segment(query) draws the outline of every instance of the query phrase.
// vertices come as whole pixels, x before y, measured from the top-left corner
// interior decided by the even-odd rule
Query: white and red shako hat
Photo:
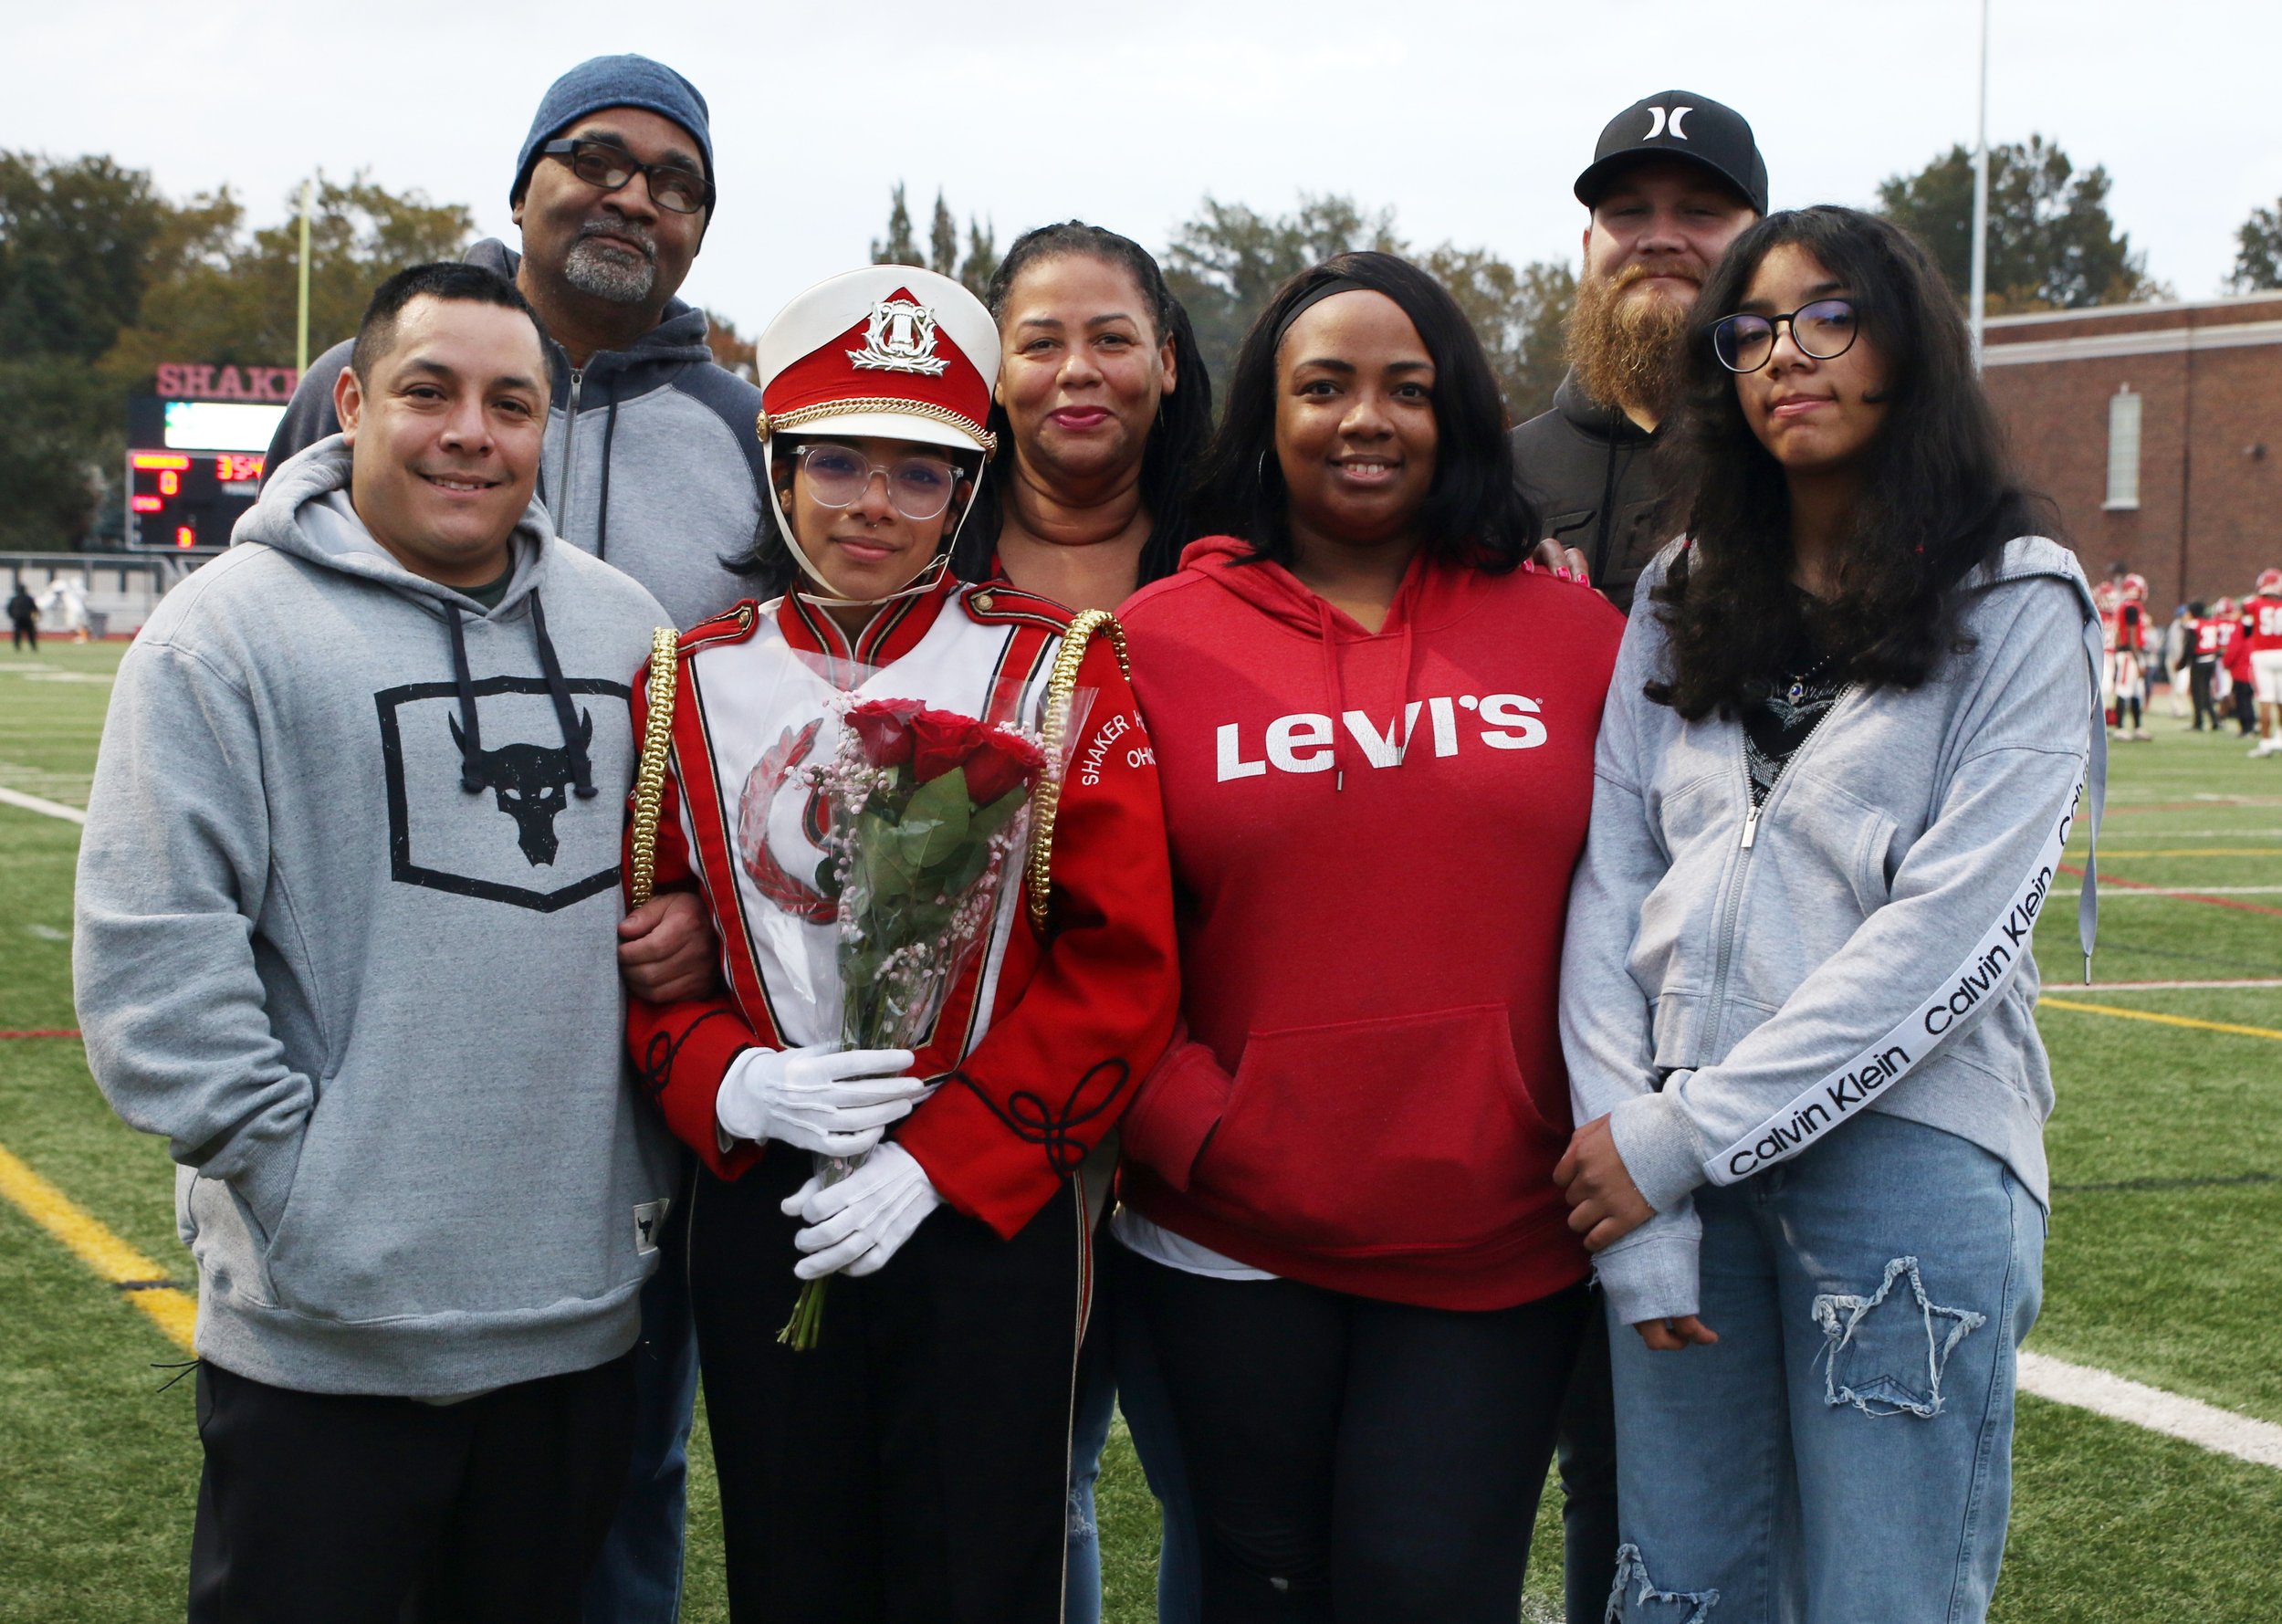
[[[997,444],[987,425],[1000,353],[997,326],[981,300],[952,278],[915,266],[873,265],[828,278],[799,294],[777,315],[757,341],[757,361],[764,403],[757,427],[763,441],[783,434],[892,437],[990,455]]]

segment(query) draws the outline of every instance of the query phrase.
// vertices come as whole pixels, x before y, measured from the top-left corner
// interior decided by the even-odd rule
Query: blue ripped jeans
[[[1651,1352],[1629,1325],[1611,1325],[1618,1446],[1621,1547],[1609,1624],[1778,1624],[1856,1619],[1887,1624],[1968,1624],[1984,1619],[1998,1576],[2009,1510],[2016,1352],[2039,1311],[2046,1213],[2001,1160],[1962,1138],[1888,1115],[1872,1112],[1799,1157],[1732,1188],[1701,1188],[1701,1318],[1722,1338],[1715,1346]]]

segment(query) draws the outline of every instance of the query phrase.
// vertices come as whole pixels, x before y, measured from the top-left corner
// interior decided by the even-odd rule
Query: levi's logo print
[[[1376,769],[1399,767],[1414,743],[1430,749],[1433,757],[1451,757],[1469,749],[1523,750],[1543,746],[1548,736],[1535,699],[1515,694],[1462,695],[1408,701],[1403,715],[1382,723],[1360,709],[1345,710],[1338,721],[1358,750],[1348,755],[1347,761]],[[1217,777],[1220,781],[1261,776],[1271,771],[1306,773],[1328,770],[1334,766],[1335,720],[1327,714],[1303,712],[1277,717],[1258,732],[1232,721],[1217,729]],[[1427,725],[1424,738],[1418,736],[1422,718]]]
[[[584,799],[574,793],[573,757],[543,678],[493,676],[474,683],[479,748],[466,758],[457,689],[450,681],[407,685],[376,693],[389,812],[392,878],[396,882],[543,912],[557,911],[618,885],[623,800],[606,791]],[[625,684],[590,678],[567,681],[573,706],[573,736],[597,767],[630,759],[633,751]],[[472,793],[462,783],[464,760],[481,782]]]

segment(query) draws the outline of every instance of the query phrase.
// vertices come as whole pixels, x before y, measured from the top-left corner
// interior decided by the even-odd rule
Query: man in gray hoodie
[[[634,1420],[632,1348],[675,1164],[629,1082],[613,940],[623,807],[634,768],[627,686],[664,613],[641,586],[554,537],[532,495],[546,424],[548,358],[533,311],[510,284],[476,267],[432,265],[399,274],[377,293],[334,394],[343,429],[276,470],[229,551],[167,596],[119,668],[78,869],[74,973],[91,1071],[123,1119],[168,1138],[178,1165],[177,1219],[200,1270],[198,1418],[205,1460],[193,1554],[193,1617],[392,1621],[414,1595],[441,1616],[569,1621],[624,1483]]]
[[[563,73],[542,97],[517,157],[508,194],[523,252],[486,238],[466,258],[515,282],[538,311],[554,362],[538,487],[557,537],[622,569],[650,591],[684,631],[748,596],[770,596],[772,585],[730,567],[751,554],[766,507],[766,465],[754,424],[761,404],[758,385],[715,362],[705,313],[677,298],[717,204],[707,102],[692,83],[661,62],[629,54],[591,58]],[[590,1594],[589,1624],[671,1624],[678,1607],[696,1355],[675,1223],[666,1236],[668,1260],[647,1295],[638,1374],[643,1412],[629,1492]],[[665,896],[627,917],[621,959],[637,994],[659,1002],[694,995],[712,977],[713,944],[701,910],[686,896]],[[351,347],[344,341],[316,359],[302,378],[268,451],[269,469],[340,428],[333,394]]]

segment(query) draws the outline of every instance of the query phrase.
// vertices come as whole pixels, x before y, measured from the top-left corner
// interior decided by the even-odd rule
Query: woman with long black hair
[[[1073,219],[1032,229],[1016,239],[998,267],[983,298],[1000,329],[1002,356],[989,423],[1000,446],[952,564],[963,579],[1001,578],[1080,611],[1114,607],[1138,587],[1171,572],[1192,536],[1185,491],[1211,429],[1211,386],[1188,320],[1154,257],[1131,238]]]
[[[1186,313],[1152,256],[1128,237],[1074,219],[1026,231],[1002,258],[983,298],[999,328],[1001,357],[989,423],[999,446],[952,559],[954,571],[968,581],[1003,580],[1078,612],[1115,609],[1137,588],[1170,573],[1192,532],[1185,489],[1211,431],[1210,381]],[[1101,1615],[1100,1545],[1094,1491],[1119,1396],[1161,1520],[1157,1606],[1160,1624],[1192,1624],[1197,1617],[1196,1539],[1181,1457],[1166,1409],[1154,1351],[1137,1315],[1119,1313],[1123,1275],[1113,1269],[1102,1273],[1085,1340],[1072,1443],[1066,1624],[1094,1624]],[[1104,1139],[1090,1189],[1106,1192],[1118,1140]]]
[[[1954,299],[1929,254],[1893,225],[1848,208],[1774,214],[1735,242],[1697,302],[1681,430],[1689,531],[1641,580],[1600,736],[1591,840],[1571,896],[1561,1014],[1578,1128],[1558,1174],[1596,1265],[1611,1317],[1623,1541],[1611,1619],[1664,1619],[1691,1607],[1751,1619],[1978,1620],[1994,1588],[2006,1524],[2016,1349],[2036,1315],[2048,1195],[2041,1130],[2054,1095],[2032,1015],[2039,981],[2029,942],[2076,817],[2097,812],[2102,776],[2099,632],[2088,582],[2009,469]],[[2090,879],[2078,920],[2089,955]]]
[[[1200,541],[1123,612],[1167,805],[1187,1025],[1127,1114],[1117,1236],[1163,1367],[1202,1532],[1206,1619],[1513,1620],[1518,1610],[1529,1532],[1586,1301],[1584,1260],[1550,1175],[1569,1125],[1554,1006],[1565,898],[1591,800],[1591,749],[1620,626],[1616,613],[1583,585],[1529,566],[1537,518],[1515,486],[1496,380],[1464,315],[1431,277],[1392,255],[1356,252],[1301,274],[1277,293],[1244,342],[1199,486]]]

